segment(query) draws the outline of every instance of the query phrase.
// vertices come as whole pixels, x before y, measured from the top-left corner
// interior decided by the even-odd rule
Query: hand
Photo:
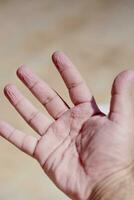
[[[44,106],[48,112],[54,119],[53,122],[42,113],[37,110],[18,90],[14,85],[7,85],[4,90],[7,97],[15,108],[31,127],[39,134],[38,138],[26,134],[14,128],[10,125],[3,121],[0,121],[0,132],[2,136],[26,153],[37,159],[45,172],[62,191],[72,199],[77,199],[84,200],[89,198],[96,184],[111,174],[116,172],[128,166],[133,160],[132,148],[133,128],[133,116],[132,105],[130,97],[130,87],[131,83],[134,78],[134,70],[127,70],[118,75],[113,83],[110,110],[108,116],[101,112],[97,105],[93,96],[87,87],[84,81],[70,60],[61,52],[55,52],[52,57],[53,61],[61,75],[69,91],[70,97],[75,106],[71,109],[56,92],[52,89],[27,67],[21,66],[17,71],[17,75]]]

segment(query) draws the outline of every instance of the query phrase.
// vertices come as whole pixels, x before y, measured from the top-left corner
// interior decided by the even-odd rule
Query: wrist
[[[94,186],[94,187],[88,200],[126,200],[133,200],[134,198],[134,163],[131,163],[131,164],[113,173],[106,177]]]

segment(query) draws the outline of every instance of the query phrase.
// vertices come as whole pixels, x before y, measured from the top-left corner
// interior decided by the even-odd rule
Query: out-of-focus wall
[[[6,0],[0,0],[0,118],[4,119],[11,123],[18,128],[28,133],[35,134],[14,111],[5,98],[2,91],[5,84],[11,82],[17,84],[24,94],[29,98],[41,109],[43,109],[40,105],[22,85],[17,79],[15,75],[15,71],[20,64],[25,64],[32,68],[46,81],[71,103],[64,85],[61,80],[51,61],[51,53],[56,50],[61,50],[68,54],[81,72],[95,96],[99,104],[108,104],[110,99],[110,90],[113,79],[117,73],[127,68],[133,68],[134,64],[134,2],[131,0],[114,0],[110,1],[102,0],[67,0]],[[32,159],[19,151],[3,139],[1,137],[0,144],[0,200],[42,200],[46,199],[55,200],[69,199],[61,193],[48,179],[44,174],[39,165]]]

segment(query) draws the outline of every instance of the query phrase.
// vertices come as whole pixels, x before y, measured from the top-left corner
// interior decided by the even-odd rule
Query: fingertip
[[[17,76],[20,77],[23,72],[23,71],[27,69],[26,65],[23,64],[19,66],[16,72]]]
[[[56,58],[62,55],[63,55],[65,54],[61,51],[58,50],[56,51],[52,54],[52,60],[58,59]]]
[[[60,51],[55,51],[57,52],[54,52],[52,56],[52,60],[54,64],[60,73],[62,73],[63,72],[65,68],[70,68],[74,67],[74,66],[71,61],[66,54]]]
[[[4,93],[7,98],[11,101],[15,101],[14,102],[16,101],[16,97],[18,93],[18,91],[16,86],[12,84],[7,84],[4,88]]]
[[[67,56],[66,56],[64,52],[60,51],[55,51],[52,55],[52,60],[58,69],[61,65],[63,65],[67,62],[69,62],[69,60]]]
[[[134,70],[132,69],[127,69],[123,71],[118,74],[115,79],[115,82],[118,83],[122,84],[123,83],[134,78]]]
[[[22,95],[16,86],[17,85],[9,84],[7,85],[6,85],[4,89],[4,93],[6,97],[10,102],[12,105],[16,106],[17,104],[23,96]]]
[[[121,72],[120,74],[130,74],[134,73],[134,69],[129,69],[131,68],[127,69]]]
[[[8,83],[4,88],[4,93],[7,94],[7,92],[11,90],[16,87],[16,86],[10,83]]]
[[[134,70],[132,69],[127,69],[123,71],[118,74],[115,78],[113,84],[111,93],[113,94],[115,93],[119,93],[123,92],[127,90],[128,91],[131,85],[132,81],[134,81]]]

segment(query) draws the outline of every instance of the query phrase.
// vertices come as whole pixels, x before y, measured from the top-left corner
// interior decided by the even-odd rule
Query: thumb
[[[122,117],[126,116],[129,117],[133,115],[132,101],[131,96],[131,89],[132,83],[134,80],[134,70],[127,70],[122,72],[115,78],[115,79],[113,83],[111,94],[111,99],[110,108],[109,117],[111,120],[115,120],[117,121]]]

